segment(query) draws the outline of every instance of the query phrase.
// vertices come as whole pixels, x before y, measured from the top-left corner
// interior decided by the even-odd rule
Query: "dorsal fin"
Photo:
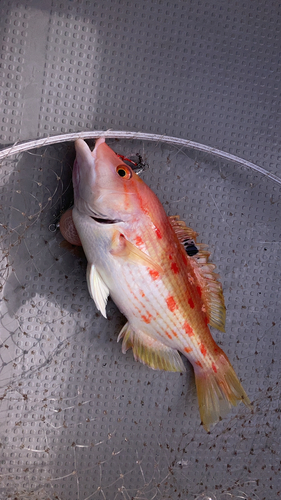
[[[206,312],[210,325],[224,332],[225,322],[225,307],[222,286],[218,279],[219,278],[218,274],[214,273],[215,265],[208,262],[208,260],[210,253],[206,250],[208,245],[197,244],[196,241],[197,233],[190,228],[186,226],[184,222],[179,219],[179,216],[170,216],[169,219],[172,226],[180,242],[185,246],[184,243],[187,239],[198,251],[192,255],[187,252],[190,258],[190,263],[192,263],[199,284],[202,291],[202,300],[206,308]]]
[[[172,226],[179,240],[183,245],[185,249],[188,256],[193,256],[197,254],[199,250],[195,243],[196,239],[197,233],[190,228],[186,226],[184,222],[179,219],[179,216],[170,216],[169,218]]]

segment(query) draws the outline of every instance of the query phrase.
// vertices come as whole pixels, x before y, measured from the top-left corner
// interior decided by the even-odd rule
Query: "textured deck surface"
[[[177,214],[200,235],[197,241],[208,244],[223,284],[227,309],[226,334],[213,331],[214,337],[228,355],[253,403],[254,413],[239,405],[208,435],[200,425],[193,374],[189,364],[185,375],[153,371],[134,361],[131,351],[124,356],[116,339],[125,320],[110,301],[107,321],[98,313],[87,291],[84,258],[61,247],[62,237],[54,229],[60,214],[72,204],[71,173],[74,156],[73,144],[60,144],[2,160],[0,174],[0,249],[1,253],[0,394],[0,500],[41,500],[165,500],[169,498],[185,500],[276,499],[280,497],[280,260],[281,254],[280,185],[246,168],[188,149],[141,141],[109,140],[109,144],[120,154],[141,154],[149,166],[141,175],[161,200],[169,215]],[[281,177],[280,153],[281,137],[280,65],[281,7],[277,1],[144,1],[45,0],[5,1],[0,4],[1,79],[0,140],[1,147],[20,141],[69,132],[112,129],[149,132],[191,139],[235,154],[257,164]]]

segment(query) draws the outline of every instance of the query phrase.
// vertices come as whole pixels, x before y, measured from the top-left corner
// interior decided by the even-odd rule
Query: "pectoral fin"
[[[94,265],[89,263],[88,262],[87,271],[87,279],[88,289],[91,297],[94,301],[98,310],[102,313],[102,314],[106,319],[106,306],[109,294],[109,290],[103,281]]]
[[[156,370],[156,369],[175,372],[185,372],[186,370],[180,355],[177,350],[171,348],[166,346],[161,342],[153,339],[145,333],[139,330],[135,331],[131,328],[130,324],[126,323],[122,329],[118,337],[118,341],[123,338],[122,351],[124,354],[130,348],[132,348],[135,359],[143,363]]]
[[[112,242],[112,246],[110,252],[112,255],[125,260],[137,263],[146,266],[155,270],[160,274],[163,272],[162,267],[151,259],[148,255],[138,248],[132,243],[126,239],[124,235],[119,232],[116,232],[113,238]]]

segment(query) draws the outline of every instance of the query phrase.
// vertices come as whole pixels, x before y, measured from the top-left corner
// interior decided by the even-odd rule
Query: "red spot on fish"
[[[200,297],[202,296],[202,291],[201,287],[197,286],[197,291]]]
[[[128,186],[125,184],[123,184],[124,194],[124,206],[125,210],[128,210],[130,206],[130,199],[128,191]]]
[[[184,350],[187,354],[188,353],[192,352],[193,349],[188,347],[185,347]]]
[[[157,228],[156,227],[155,233],[156,231],[156,235],[158,239],[162,239],[162,235],[160,230]]]
[[[188,301],[189,306],[193,309],[194,309],[194,303],[192,299],[193,298],[189,298]]]
[[[205,348],[204,344],[201,344],[200,349],[201,352],[204,357],[206,356],[207,352],[206,348]]]
[[[173,338],[167,330],[165,333],[168,338],[171,339]]]
[[[176,332],[172,330],[172,334],[175,335],[173,336],[177,338],[178,336]]]
[[[140,289],[140,295],[143,297],[145,297],[145,293]]]
[[[209,319],[206,315],[204,319],[206,325],[210,324],[209,323]]]
[[[147,316],[143,315],[141,317],[143,321],[147,324],[149,324],[151,322],[152,316],[149,312],[147,312]]]
[[[195,364],[201,368],[203,368],[203,366],[201,362],[200,361],[196,361]]]
[[[212,364],[212,368],[215,373],[217,373],[217,368],[213,362]]]
[[[192,328],[191,327],[188,323],[189,322],[185,322],[183,326],[184,329],[187,335],[190,337],[194,336],[194,333]]]
[[[173,262],[171,265],[171,268],[174,273],[174,274],[178,274],[179,273],[179,269],[176,263]]]
[[[149,273],[153,280],[157,280],[159,277],[159,272],[153,269],[149,269]]]
[[[138,235],[135,239],[135,242],[137,246],[139,246],[143,245],[143,241],[141,237],[139,236]]]
[[[172,255],[169,255],[169,260],[172,260]]]
[[[178,307],[173,296],[169,296],[166,300],[167,305],[170,311],[173,312],[178,308]]]
[[[139,192],[138,190],[136,193],[139,203],[140,208],[144,214],[149,214],[149,209],[148,211],[147,205],[144,200],[141,196]],[[136,180],[141,181],[141,178],[137,176],[136,175]]]

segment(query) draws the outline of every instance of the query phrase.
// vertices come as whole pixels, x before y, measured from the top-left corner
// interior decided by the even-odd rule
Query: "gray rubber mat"
[[[256,500],[280,498],[280,351],[278,339],[280,320],[280,184],[242,166],[183,147],[148,141],[111,139],[106,142],[117,152],[127,156],[140,154],[147,165],[141,176],[159,197],[169,215],[177,214],[199,234],[198,241],[208,244],[222,282],[227,309],[226,334],[213,330],[213,336],[229,357],[253,404],[253,413],[240,404],[207,435],[200,423],[193,371],[186,361],[187,374],[158,372],[134,361],[130,350],[124,356],[116,340],[125,320],[110,300],[107,321],[98,313],[86,287],[86,260],[81,252],[67,249],[56,226],[60,216],[73,202],[71,175],[75,153],[73,143],[56,144],[3,159],[0,172],[1,272],[0,374],[1,388],[0,439],[0,498],[4,500],[91,500],[159,500],[170,499],[222,500],[235,499]],[[280,153],[280,6],[278,2],[138,1],[46,1],[43,6],[36,0],[28,2],[1,2],[1,79],[0,140],[3,147],[20,141],[64,133],[108,129],[149,132],[191,139],[229,152],[256,163],[281,178]]]

